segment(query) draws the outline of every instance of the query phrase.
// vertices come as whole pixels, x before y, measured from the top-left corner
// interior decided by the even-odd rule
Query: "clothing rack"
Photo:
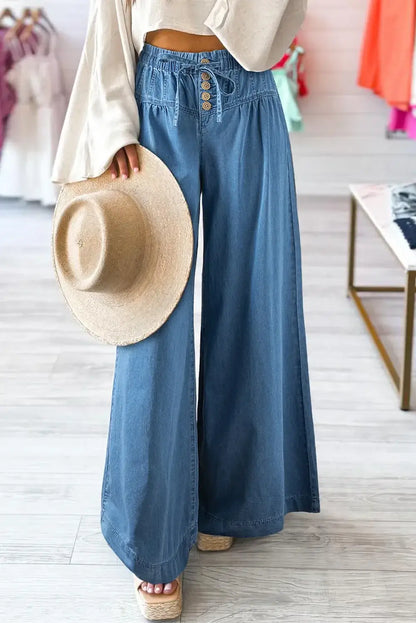
[[[59,191],[50,179],[54,159],[68,101],[58,56],[58,32],[43,6],[31,6],[13,0],[0,5],[0,196],[41,202],[46,205],[54,205]]]

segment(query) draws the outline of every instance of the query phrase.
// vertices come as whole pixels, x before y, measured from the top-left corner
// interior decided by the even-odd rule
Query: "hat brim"
[[[138,143],[140,171],[124,179],[119,176],[113,180],[109,170],[94,178],[65,184],[61,188],[54,211],[52,233],[53,265],[62,292],[73,314],[88,332],[99,340],[115,345],[128,345],[144,339],[156,331],[168,318],[180,300],[190,275],[193,260],[194,240],[192,220],[186,200],[174,175],[161,159],[148,149]],[[152,253],[153,260],[145,279],[134,283],[127,289],[113,294],[75,289],[60,265],[56,237],[57,224],[66,204],[80,194],[97,191],[103,188],[124,190],[138,202],[150,224]]]

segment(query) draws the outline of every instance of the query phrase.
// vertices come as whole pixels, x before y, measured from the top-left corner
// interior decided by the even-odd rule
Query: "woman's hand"
[[[131,144],[121,148],[117,151],[109,168],[112,174],[112,179],[116,178],[120,174],[125,180],[129,175],[129,164],[133,171],[138,172],[140,168],[139,163],[137,149],[137,144]]]

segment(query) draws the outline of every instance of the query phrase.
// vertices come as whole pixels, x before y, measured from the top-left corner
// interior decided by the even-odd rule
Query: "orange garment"
[[[412,61],[415,38],[416,6],[416,0],[371,0],[368,13],[361,53],[359,72],[357,82],[359,86],[370,88],[378,95],[384,98],[390,105],[402,110],[408,110],[410,102],[412,77]]]

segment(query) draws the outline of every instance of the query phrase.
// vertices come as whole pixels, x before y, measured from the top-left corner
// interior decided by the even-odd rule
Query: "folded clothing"
[[[416,249],[416,183],[408,183],[406,184],[398,184],[390,186],[391,206],[394,221],[401,230],[411,249]]]

